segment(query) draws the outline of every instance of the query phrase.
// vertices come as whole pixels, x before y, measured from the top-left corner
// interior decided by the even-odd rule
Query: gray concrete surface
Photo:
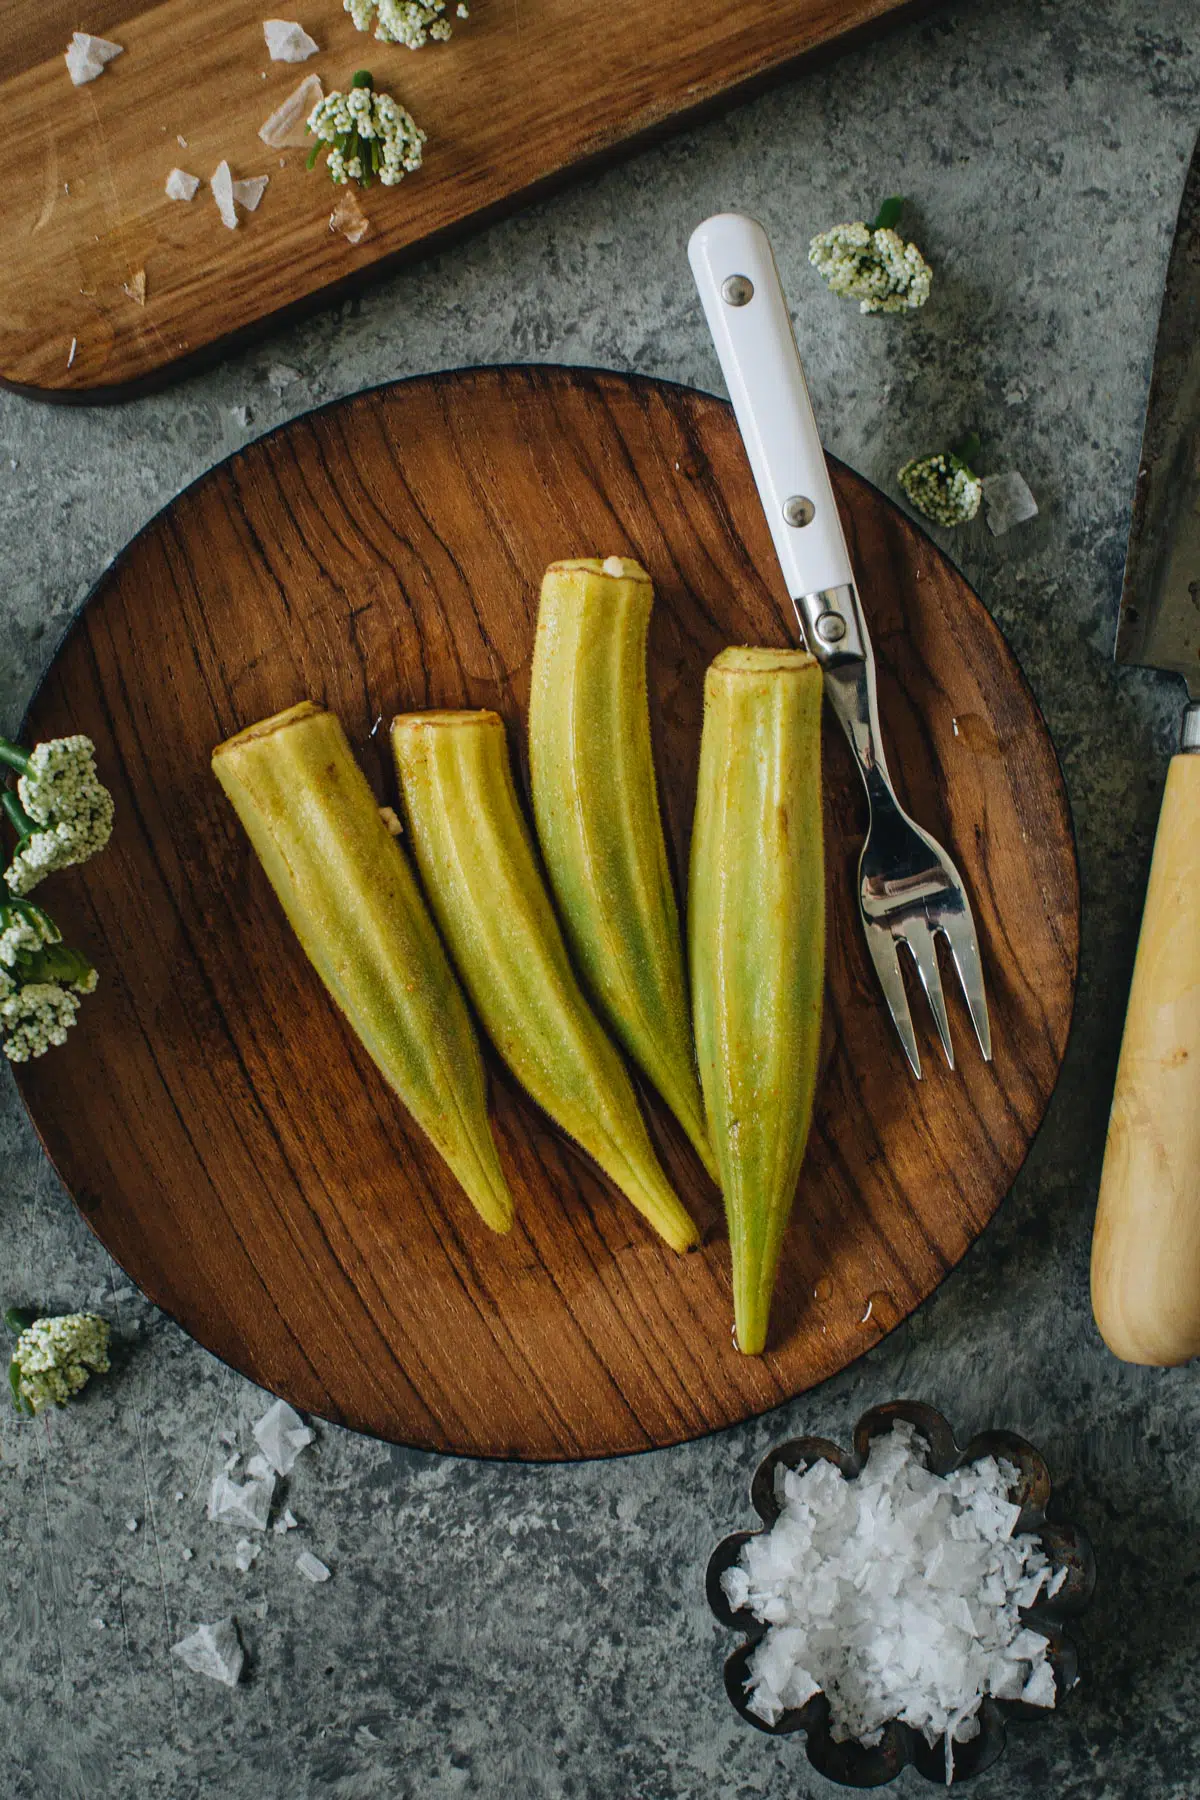
[[[115,1320],[119,1366],[68,1413],[0,1430],[0,1556],[5,1599],[0,1691],[0,1781],[13,1800],[221,1800],[519,1795],[540,1800],[742,1800],[828,1793],[795,1741],[771,1741],[739,1725],[719,1687],[726,1640],[705,1611],[700,1577],[713,1540],[747,1520],[746,1481],[767,1446],[801,1429],[845,1436],[863,1406],[904,1392],[937,1402],[963,1431],[1006,1423],[1047,1448],[1068,1507],[1094,1534],[1102,1575],[1094,1608],[1078,1631],[1086,1682],[1059,1717],[1013,1732],[1005,1761],[975,1784],[977,1799],[1183,1800],[1200,1792],[1198,1376],[1124,1369],[1101,1350],[1087,1309],[1087,1250],[1108,1094],[1159,790],[1180,704],[1174,688],[1150,675],[1113,672],[1109,653],[1157,308],[1180,183],[1200,115],[1200,32],[1193,0],[1004,0],[985,6],[960,1],[563,195],[171,392],[116,411],[49,411],[0,395],[0,577],[6,649],[0,661],[0,720],[12,728],[63,626],[108,559],[172,493],[245,439],[318,402],[406,372],[483,360],[556,359],[639,369],[715,388],[719,380],[683,259],[690,225],[731,203],[759,213],[775,235],[829,447],[886,489],[900,460],[974,424],[988,440],[988,468],[1021,467],[1043,505],[1035,524],[995,542],[980,525],[953,538],[952,550],[1013,641],[1046,712],[1072,791],[1085,891],[1084,971],[1072,1048],[1051,1116],[1015,1192],[969,1258],[916,1317],[837,1381],[759,1421],[685,1449],[609,1464],[534,1469],[439,1460],[325,1429],[289,1485],[302,1528],[237,1575],[229,1536],[203,1522],[205,1485],[263,1401],[142,1301],[97,1245],[48,1170],[7,1077],[1,1083],[0,1286],[49,1310],[93,1303]],[[912,320],[868,321],[824,291],[804,264],[808,235],[896,190],[912,197],[911,223],[939,273],[931,305]],[[250,1678],[232,1695],[173,1666],[166,1650],[191,1622],[235,1611],[245,1628]],[[302,1542],[334,1566],[332,1582],[310,1589],[291,1567]],[[910,1771],[894,1792],[926,1791]]]

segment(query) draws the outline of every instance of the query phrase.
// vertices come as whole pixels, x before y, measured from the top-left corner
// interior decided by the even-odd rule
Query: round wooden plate
[[[510,1237],[490,1234],[348,1031],[300,952],[208,766],[212,746],[242,726],[308,695],[336,708],[382,797],[392,795],[385,724],[398,709],[441,706],[498,708],[521,760],[538,585],[543,566],[562,555],[632,553],[655,576],[650,685],[662,796],[677,870],[685,869],[706,664],[727,643],[787,643],[796,630],[730,409],[714,397],[649,380],[547,367],[440,374],[366,393],[289,424],[206,475],[151,522],[103,578],[57,656],[26,721],[32,738],[85,730],[117,800],[117,830],[105,855],[46,884],[64,927],[95,959],[103,979],[66,1046],[16,1072],[28,1109],[58,1170],[96,1234],[144,1291],[214,1353],[305,1410],[412,1446],[498,1457],[574,1459],[672,1444],[760,1413],[841,1369],[923,1301],[990,1219],[1023,1160],[1057,1078],[1071,1014],[1078,945],[1078,881],[1066,796],[1044,722],[1004,640],[962,578],[892,504],[844,468],[834,473],[878,656],[881,709],[891,766],[910,809],[956,856],[974,900],[992,1014],[996,1061],[983,1065],[959,997],[947,983],[959,1069],[944,1067],[924,1004],[914,1004],[927,1076],[910,1076],[866,956],[853,893],[864,808],[858,778],[835,726],[826,731],[829,932],[827,1062],[778,1287],[769,1354],[750,1360],[733,1350],[728,1255],[718,1198],[656,1104],[651,1121],[685,1197],[707,1228],[704,1249],[678,1259],[497,1069],[493,1074],[494,1122],[519,1209]]]

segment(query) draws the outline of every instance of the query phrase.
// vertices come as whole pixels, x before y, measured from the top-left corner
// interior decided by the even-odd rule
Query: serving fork
[[[963,879],[947,852],[902,809],[891,781],[881,738],[872,647],[773,252],[764,227],[745,215],[726,212],[699,225],[688,244],[691,265],[774,543],[807,648],[822,665],[827,696],[847,736],[866,788],[870,821],[859,864],[859,903],[867,946],[912,1072],[920,1080],[921,1063],[904,980],[901,945],[912,958],[950,1068],[954,1068],[954,1052],[937,952],[938,936],[946,940],[984,1059],[991,1061],[990,1025],[976,930]]]

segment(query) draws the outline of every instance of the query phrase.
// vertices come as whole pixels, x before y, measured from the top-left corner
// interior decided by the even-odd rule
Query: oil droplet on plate
[[[814,1298],[823,1303],[829,1301],[834,1293],[834,1282],[829,1276],[823,1276],[818,1281],[813,1290]]]
[[[886,1334],[896,1322],[897,1309],[891,1294],[886,1290],[879,1289],[871,1292],[866,1298],[863,1311],[859,1319],[859,1325],[873,1327],[882,1335]]]
[[[979,714],[965,713],[952,717],[952,728],[955,737],[963,747],[982,757],[998,758],[1002,751],[1001,743],[991,723]]]

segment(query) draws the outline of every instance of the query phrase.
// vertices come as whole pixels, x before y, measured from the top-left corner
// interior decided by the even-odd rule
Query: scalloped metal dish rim
[[[1090,1543],[1083,1531],[1047,1518],[1053,1488],[1044,1458],[1028,1441],[1008,1431],[984,1431],[960,1447],[945,1416],[921,1402],[899,1400],[869,1409],[856,1424],[849,1453],[831,1440],[815,1436],[793,1439],[774,1447],[759,1464],[751,1481],[751,1502],[762,1523],[757,1529],[730,1533],[712,1551],[705,1574],[708,1605],[720,1624],[742,1634],[742,1640],[724,1663],[724,1682],[730,1702],[745,1722],[772,1737],[805,1731],[808,1760],[820,1774],[842,1785],[863,1788],[885,1785],[910,1764],[928,1779],[946,1783],[946,1749],[944,1736],[931,1747],[921,1733],[897,1720],[887,1726],[880,1745],[870,1750],[853,1740],[838,1744],[829,1736],[829,1703],[822,1693],[770,1725],[749,1710],[744,1687],[748,1660],[768,1629],[765,1623],[731,1608],[720,1582],[723,1573],[736,1562],[745,1543],[774,1524],[781,1510],[775,1495],[775,1470],[781,1465],[794,1469],[822,1459],[835,1463],[849,1480],[857,1477],[866,1461],[872,1439],[902,1420],[913,1425],[930,1446],[929,1467],[942,1475],[993,1454],[1015,1463],[1023,1478],[1019,1493],[1022,1509],[1016,1529],[1040,1537],[1054,1566],[1068,1565],[1068,1578],[1053,1600],[1022,1609],[1023,1622],[1046,1637],[1059,1701],[1078,1682],[1076,1649],[1060,1623],[1084,1611],[1095,1584],[1095,1563]],[[981,1731],[974,1740],[953,1747],[953,1780],[965,1780],[991,1766],[1005,1750],[1008,1719],[1044,1720],[1050,1711],[1019,1700],[996,1700],[988,1696],[980,1706]]]

